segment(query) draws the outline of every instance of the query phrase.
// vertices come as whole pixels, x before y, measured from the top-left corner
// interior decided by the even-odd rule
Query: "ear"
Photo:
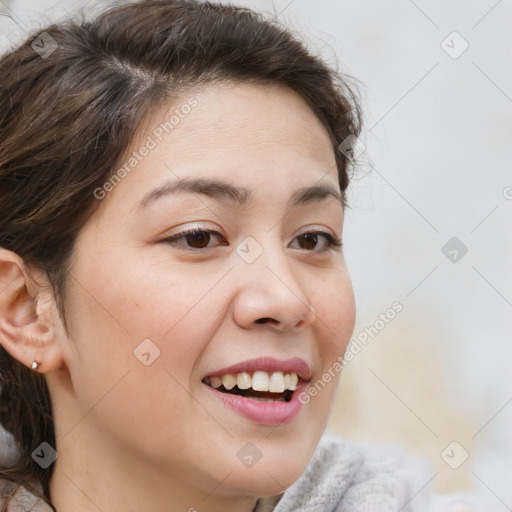
[[[58,369],[63,363],[62,336],[63,331],[49,282],[43,273],[37,273],[37,282],[33,279],[34,273],[29,273],[22,258],[12,251],[0,248],[0,343],[9,354],[30,369],[34,360],[39,363],[37,371],[45,373]]]

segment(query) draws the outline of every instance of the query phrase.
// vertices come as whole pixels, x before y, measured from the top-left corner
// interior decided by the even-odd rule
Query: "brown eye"
[[[326,232],[316,231],[312,232],[304,233],[297,237],[298,240],[302,240],[304,242],[301,247],[302,248],[310,252],[326,252],[329,248],[333,248],[338,249],[342,246],[341,240],[336,239],[330,234]],[[316,248],[318,241],[320,235],[325,240],[324,249],[315,251],[315,246]]]
[[[193,228],[193,229],[186,230],[164,239],[163,241],[175,245],[185,245],[185,249],[198,250],[207,249],[213,234],[217,237],[222,237],[221,233],[211,230],[205,230]],[[188,243],[185,244],[178,242],[183,239]]]
[[[210,240],[210,233],[205,231],[196,231],[188,234],[183,237],[190,242],[190,246],[194,248],[199,249],[207,247]]]
[[[221,234],[216,231],[193,228],[180,232],[161,241],[169,243],[172,245],[184,246],[184,250],[200,251],[214,247],[209,244],[212,238],[212,234],[216,238],[224,238]],[[330,248],[339,249],[342,245],[341,240],[336,239],[330,234],[326,232],[316,231],[301,234],[296,239],[301,241],[300,248],[313,253],[322,253],[327,252]],[[324,249],[316,250],[320,236],[324,241]],[[186,243],[180,242],[184,239]],[[221,245],[228,245],[227,242]]]
[[[317,234],[313,234],[307,233],[308,234],[301,235],[299,238],[306,242],[305,243],[306,247],[303,247],[303,248],[311,250],[315,248],[317,244],[318,240],[318,238]]]

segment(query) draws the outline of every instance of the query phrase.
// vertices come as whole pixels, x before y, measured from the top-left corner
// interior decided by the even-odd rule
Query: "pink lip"
[[[265,371],[270,373],[280,371],[284,373],[296,373],[299,378],[305,381],[311,380],[311,370],[308,364],[302,359],[297,357],[281,361],[271,357],[262,357],[243,362],[211,372],[206,376],[210,377],[243,372]]]
[[[308,382],[300,381],[293,393],[291,400],[288,402],[259,402],[245,396],[224,393],[206,384],[202,383],[213,395],[218,398],[231,409],[248,419],[264,425],[277,425],[291,422],[302,410],[302,403],[299,398],[308,385]]]

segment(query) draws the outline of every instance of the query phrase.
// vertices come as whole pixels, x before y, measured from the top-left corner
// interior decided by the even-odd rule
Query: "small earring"
[[[38,362],[34,360],[31,366],[32,369],[35,370],[39,367],[41,363]]]

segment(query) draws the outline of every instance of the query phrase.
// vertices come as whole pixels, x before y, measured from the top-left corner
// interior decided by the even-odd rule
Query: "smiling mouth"
[[[236,384],[232,389],[228,390],[222,385],[216,388],[211,385],[208,378],[204,378],[202,382],[215,390],[223,393],[241,396],[253,399],[257,401],[266,401],[289,402],[293,396],[294,390],[286,390],[283,392],[257,391],[251,388],[245,389],[240,389]]]

